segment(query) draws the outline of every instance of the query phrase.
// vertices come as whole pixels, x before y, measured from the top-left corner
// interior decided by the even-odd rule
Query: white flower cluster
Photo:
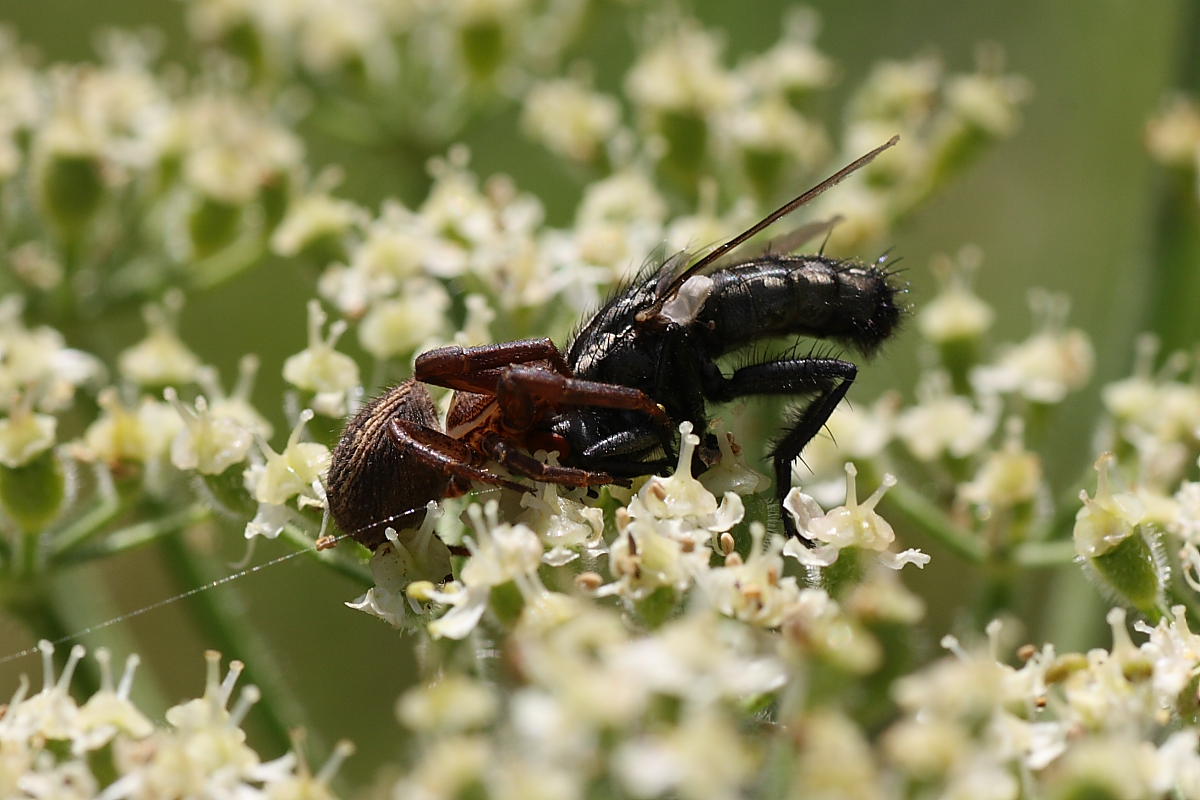
[[[0,468],[6,475],[32,475],[33,483],[0,480],[0,511],[26,528],[54,540],[70,501],[71,475],[62,465],[76,462],[94,465],[95,491],[101,497],[139,485],[153,496],[168,496],[180,474],[197,475],[208,503],[232,516],[251,515],[246,534],[276,537],[288,522],[304,522],[296,509],[316,508],[316,521],[325,505],[323,482],[331,454],[326,444],[301,440],[304,422],[312,418],[312,410],[302,412],[283,452],[276,453],[267,442],[273,428],[248,401],[259,362],[251,355],[242,360],[239,384],[231,394],[220,388],[215,369],[204,364],[180,339],[176,328],[183,298],[170,292],[162,305],[148,305],[145,314],[149,331],[144,339],[123,351],[117,360],[121,384],[100,387],[106,373],[97,357],[66,347],[60,334],[50,327],[25,328],[17,295],[0,300],[0,405],[9,415],[0,419]],[[332,342],[321,338],[319,311],[314,310],[310,347],[284,365],[284,375],[314,389],[314,405],[340,414],[361,390],[355,363],[332,350]],[[60,436],[60,418],[70,417],[79,388],[95,390],[98,412],[77,437]],[[47,471],[33,472],[45,460]]]
[[[1187,689],[1200,671],[1200,638],[1189,630],[1182,606],[1153,627],[1139,621],[1134,627],[1148,638],[1138,647],[1130,640],[1124,610],[1114,608],[1107,617],[1113,631],[1113,647],[1081,653],[1057,653],[1053,645],[1022,647],[1019,667],[1008,666],[1000,656],[1000,623],[989,626],[992,647],[966,651],[950,636],[943,643],[954,655],[896,683],[895,697],[904,715],[885,732],[881,741],[884,759],[903,774],[910,785],[939,785],[948,797],[1070,796],[1084,789],[1116,797],[1199,797],[1200,730],[1187,723],[1195,694]]]
[[[177,705],[166,711],[166,725],[156,725],[129,699],[139,658],[130,655],[121,679],[115,683],[109,652],[99,648],[95,654],[101,677],[101,687],[81,705],[70,695],[70,681],[86,650],[75,645],[61,675],[55,679],[51,643],[40,642],[45,685],[30,696],[28,681],[24,678],[0,717],[0,796],[36,798],[100,798],[112,800],[171,797],[270,798],[294,797],[333,798],[328,783],[343,760],[354,750],[347,742],[340,743],[328,762],[314,776],[299,753],[290,753],[266,762],[246,742],[240,723],[260,696],[257,687],[244,688],[232,708],[228,707],[243,664],[233,661],[223,679],[219,672],[220,655],[209,651],[204,695]]]
[[[776,628],[812,611],[812,598],[805,595],[803,583],[821,581],[821,571],[849,553],[868,552],[879,565],[897,569],[910,562],[923,567],[929,558],[918,551],[891,552],[895,534],[873,508],[893,478],[864,504],[857,503],[851,466],[846,503],[824,514],[812,499],[794,489],[786,505],[802,534],[815,543],[811,548],[778,536],[767,537],[762,523],[744,524],[745,509],[741,495],[727,490],[719,501],[691,472],[693,453],[699,442],[690,423],[682,423],[678,465],[672,477],[650,477],[627,503],[613,510],[614,536],[607,541],[603,512],[549,486],[521,500],[526,509],[514,523],[500,523],[497,502],[468,506],[472,535],[463,540],[470,555],[453,580],[440,585],[417,579],[422,562],[444,570],[448,566],[432,535],[434,520],[427,516],[420,531],[392,537],[372,558],[372,569],[381,582],[351,605],[401,627],[410,627],[424,616],[433,637],[467,638],[480,624],[489,608],[503,622],[513,593],[495,594],[500,587],[516,588],[516,609],[555,609],[571,598],[548,588],[542,577],[543,568],[571,567],[575,590],[595,599],[613,597],[642,614],[694,602],[757,627]],[[730,447],[724,463],[710,471],[750,471]],[[787,575],[784,556],[792,556],[808,571],[803,575]],[[869,583],[877,579],[872,569],[863,569]],[[752,492],[759,481],[738,483]],[[742,553],[737,550],[737,535],[743,537]],[[609,583],[598,570],[608,571]]]
[[[35,55],[6,32],[0,33],[0,167],[0,180],[29,190],[6,196],[12,208],[6,219],[42,219],[58,238],[28,240],[28,229],[11,231],[15,275],[32,291],[48,291],[60,286],[68,271],[76,274],[69,288],[94,309],[130,296],[155,296],[174,281],[211,282],[234,270],[226,263],[210,272],[203,260],[240,244],[245,250],[274,223],[275,207],[287,202],[287,186],[301,175],[302,145],[270,111],[224,88],[216,78],[199,89],[156,73],[158,44],[152,35],[110,34],[104,42],[102,64],[37,67]],[[127,208],[156,225],[128,225],[119,217]],[[157,255],[171,264],[168,270],[146,263]]]
[[[458,131],[485,89],[498,99],[509,100],[513,87],[528,83],[531,75],[551,73],[560,66],[564,50],[579,37],[589,5],[581,0],[539,4],[525,0],[458,0],[397,3],[386,0],[355,0],[343,3],[326,0],[297,0],[283,4],[265,4],[248,0],[198,0],[189,6],[190,30],[197,40],[239,64],[257,86],[275,89],[294,84],[314,84],[326,89],[314,98],[319,103],[337,97],[336,110],[354,109],[354,113],[413,135],[445,140]]]

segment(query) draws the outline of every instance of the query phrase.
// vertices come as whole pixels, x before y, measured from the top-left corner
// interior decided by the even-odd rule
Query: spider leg
[[[581,469],[544,463],[526,452],[510,444],[500,434],[491,434],[483,440],[482,447],[488,455],[503,466],[520,475],[544,482],[576,487],[611,484],[621,482],[613,476],[605,472]]]
[[[389,424],[388,431],[396,445],[406,453],[427,465],[460,480],[465,479],[522,492],[533,491],[530,487],[506,479],[478,466],[482,455],[461,441],[431,428],[401,418],[393,418]]]
[[[495,394],[497,383],[507,366],[549,363],[551,374],[573,375],[560,351],[551,339],[543,337],[467,348],[454,345],[442,347],[423,353],[416,358],[413,377],[419,381],[453,389],[489,394]]]
[[[537,415],[536,400],[554,406],[584,406],[610,408],[638,411],[651,417],[659,426],[670,427],[671,421],[665,410],[641,390],[623,385],[578,379],[537,367],[514,365],[503,370],[496,388],[496,397],[506,424],[517,429],[527,429]]]
[[[791,485],[791,465],[809,441],[820,431],[848,391],[857,374],[857,367],[850,362],[824,358],[803,358],[776,361],[743,367],[728,378],[709,375],[706,391],[714,400],[724,401],[741,396],[761,394],[803,394],[815,396],[796,416],[782,438],[775,443],[771,453],[774,469],[777,496],[781,504]],[[790,536],[800,536],[789,514],[783,514],[786,531]]]

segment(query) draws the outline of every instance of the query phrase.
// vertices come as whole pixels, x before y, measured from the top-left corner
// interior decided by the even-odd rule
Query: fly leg
[[[775,443],[771,453],[775,475],[776,494],[781,504],[791,486],[791,466],[808,442],[819,432],[848,391],[857,374],[857,367],[850,362],[824,358],[804,358],[777,361],[743,367],[728,378],[710,372],[706,392],[714,400],[722,402],[741,396],[768,394],[794,394],[815,396],[792,420],[782,438]],[[785,510],[782,517],[788,535],[803,538],[789,515]]]

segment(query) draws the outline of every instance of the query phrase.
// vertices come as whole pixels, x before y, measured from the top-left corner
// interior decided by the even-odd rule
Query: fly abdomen
[[[705,340],[709,353],[727,353],[752,341],[771,336],[807,336],[838,340],[865,352],[870,352],[892,333],[901,315],[895,299],[897,289],[889,283],[887,274],[874,266],[864,266],[822,256],[770,257],[728,267],[709,275],[713,283],[710,293],[694,321],[694,331]]]

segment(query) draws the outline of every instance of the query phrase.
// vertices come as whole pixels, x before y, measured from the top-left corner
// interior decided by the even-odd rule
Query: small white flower
[[[548,592],[537,577],[537,570],[542,561],[543,547],[536,533],[523,524],[499,524],[496,501],[489,501],[481,511],[477,504],[467,508],[473,524],[474,537],[466,537],[464,543],[471,554],[460,572],[461,587],[447,586],[444,591],[428,593],[430,600],[453,607],[445,615],[429,624],[428,628],[433,637],[464,639],[478,623],[486,607],[492,588],[512,580],[521,592],[528,606],[537,604]]]
[[[748,556],[743,564],[740,559],[727,558],[725,565],[701,573],[697,579],[698,584],[714,607],[723,614],[757,626],[769,628],[778,627],[793,610],[801,591],[794,576],[783,576],[784,564],[781,554],[785,543],[782,537],[774,535],[768,543],[763,525],[756,522],[750,526],[752,542]]]
[[[42,657],[43,675],[43,687],[41,691],[26,698],[24,691],[28,683],[24,682],[10,703],[4,717],[0,719],[0,741],[27,739],[38,737],[51,740],[71,740],[76,733],[79,708],[70,693],[70,681],[78,664],[85,654],[84,648],[78,644],[71,648],[69,657],[61,675],[56,680],[52,656],[55,648],[49,641],[41,640],[37,645]]]
[[[308,348],[288,358],[284,363],[283,374],[287,381],[298,388],[314,394],[313,409],[326,416],[341,417],[346,415],[350,396],[361,384],[357,365],[352,358],[333,349],[347,327],[345,320],[338,320],[331,325],[327,336],[323,336],[322,331],[327,318],[318,301],[312,299],[308,305]]]
[[[528,134],[554,152],[576,161],[593,162],[603,155],[605,146],[620,124],[620,107],[614,98],[595,92],[589,85],[578,80],[558,79],[537,84],[526,94],[521,123]]]
[[[674,111],[694,111],[705,115],[725,109],[736,98],[739,82],[719,63],[721,45],[713,35],[695,25],[684,25],[660,39],[649,49],[643,52],[626,77],[625,85],[626,93],[635,104],[653,112]]]
[[[1086,490],[1080,492],[1080,499],[1084,504],[1077,514],[1073,535],[1077,554],[1084,558],[1094,558],[1109,552],[1128,537],[1134,535],[1144,516],[1144,508],[1136,496],[1130,493],[1114,493],[1110,487],[1110,467],[1115,460],[1111,453],[1105,453],[1097,461],[1095,467],[1098,473],[1097,489],[1094,496],[1088,497]]]
[[[918,57],[905,61],[882,61],[877,63],[851,100],[850,113],[853,119],[868,119],[902,126],[925,118],[935,103],[942,76],[942,66],[935,57]]]
[[[85,460],[106,462],[111,465],[126,461],[145,463],[154,462],[165,457],[172,443],[184,426],[179,414],[167,404],[144,396],[134,409],[124,405],[115,387],[106,387],[97,398],[103,413],[86,430],[81,445],[76,448],[77,455]]]
[[[263,439],[258,442],[266,463],[252,465],[245,473],[246,486],[260,506],[256,517],[247,524],[245,534],[248,539],[260,535],[274,539],[293,515],[283,504],[295,496],[299,507],[325,508],[325,494],[322,481],[328,470],[331,456],[327,446],[314,442],[304,442],[300,440],[305,424],[313,418],[313,412],[307,409],[301,413],[282,453],[276,453]]]
[[[950,393],[947,377],[942,373],[933,373],[926,376],[918,388],[918,403],[904,410],[896,421],[896,434],[919,461],[932,461],[943,457],[964,458],[978,452],[985,444],[996,427],[999,406],[992,398],[984,397],[982,408],[976,408],[969,399]]]
[[[435,731],[439,733],[457,733],[486,726],[495,718],[499,710],[499,701],[493,688],[477,680],[452,674],[443,677],[430,684],[411,689],[403,694],[397,704],[397,715],[402,723],[414,731]]]
[[[12,409],[9,417],[0,419],[0,465],[11,468],[16,468],[28,463],[42,453],[53,447],[56,441],[57,419],[49,415],[33,413],[27,401],[16,404]]]
[[[92,355],[66,347],[63,334],[46,326],[26,330],[21,320],[23,301],[21,296],[13,294],[0,298],[0,408],[10,407],[16,398],[28,396],[35,410],[53,414],[69,407],[79,386],[97,383],[105,371],[101,362]]]
[[[805,663],[814,654],[823,661],[855,674],[865,674],[877,669],[883,654],[879,643],[869,632],[846,614],[838,603],[823,589],[807,588],[802,590],[781,626],[785,650],[793,662]]]
[[[377,359],[386,359],[412,352],[445,331],[447,321],[445,315],[451,303],[450,296],[442,284],[432,280],[418,278],[407,282],[401,295],[375,303],[365,315],[359,327],[359,338],[364,348]]]
[[[777,43],[748,61],[739,71],[746,84],[759,91],[784,96],[793,101],[831,85],[836,77],[837,70],[831,59],[819,51],[813,42],[818,32],[818,14],[808,6],[788,9],[783,24],[783,35]]]
[[[1146,124],[1145,135],[1146,146],[1151,155],[1160,162],[1174,166],[1195,169],[1200,157],[1200,105],[1193,99],[1180,94],[1169,99],[1163,110]]]
[[[1039,319],[1038,330],[1025,341],[1006,350],[994,365],[979,367],[972,372],[971,382],[982,394],[1017,393],[1034,402],[1050,404],[1061,402],[1068,392],[1079,389],[1090,379],[1094,363],[1094,350],[1086,334],[1077,329],[1065,329],[1065,320],[1069,306],[1068,298],[1043,292],[1031,293],[1031,305]]]
[[[989,452],[973,480],[958,487],[961,499],[979,506],[982,516],[990,516],[993,510],[1007,508],[1034,500],[1042,484],[1042,464],[1039,455],[1024,448],[1023,439],[1023,425],[1020,419],[1014,417],[1008,421],[1006,441],[1001,450]]]
[[[197,397],[193,407],[189,407],[182,402],[173,388],[169,387],[164,393],[165,399],[177,410],[185,426],[171,445],[171,461],[180,470],[194,470],[204,475],[219,475],[232,466],[247,459],[254,438],[253,434],[233,418],[218,415],[210,411],[204,396]]]
[[[798,530],[817,546],[809,548],[798,539],[787,541],[782,554],[796,558],[805,566],[826,567],[837,561],[841,551],[850,548],[876,553],[878,562],[891,569],[899,569],[908,564],[924,567],[930,560],[929,556],[914,548],[895,554],[888,549],[895,539],[892,527],[873,510],[887,490],[898,482],[894,476],[886,473],[880,487],[863,503],[858,503],[855,478],[858,471],[851,462],[844,466],[847,475],[845,504],[825,513],[811,497],[794,487],[784,499],[784,508],[792,517]]]
[[[527,510],[518,517],[518,522],[527,525],[538,534],[547,550],[542,556],[544,563],[554,566],[561,566],[577,559],[582,552],[593,558],[605,552],[603,509],[585,505],[576,498],[564,495],[564,489],[554,484],[545,482],[536,493],[522,494],[520,503]]]
[[[209,411],[213,416],[230,418],[238,422],[242,427],[263,438],[270,438],[273,432],[272,426],[250,402],[250,398],[259,365],[259,358],[252,354],[246,354],[239,360],[237,381],[232,392],[225,392],[218,381],[216,370],[207,366],[200,369],[196,379],[207,399]]]
[[[692,476],[691,467],[694,450],[700,443],[699,437],[692,434],[692,424],[686,421],[680,424],[680,450],[675,472],[669,477],[653,476],[644,485],[628,508],[630,516],[637,518],[654,517],[657,521],[667,523],[673,530],[683,534],[692,529],[717,533],[727,531],[740,521],[744,514],[744,507],[739,496],[731,491],[727,491],[720,503],[701,481]]]
[[[120,371],[123,376],[142,386],[157,387],[190,383],[195,380],[201,365],[199,359],[180,339],[176,330],[178,318],[183,302],[183,292],[175,290],[167,293],[161,305],[151,304],[144,309],[144,316],[149,333],[145,339],[121,353],[119,360]]]
[[[355,600],[346,603],[347,607],[376,616],[396,628],[407,629],[427,620],[427,610],[422,607],[420,599],[409,592],[409,587],[418,581],[440,580],[451,573],[450,555],[446,546],[435,534],[437,523],[442,513],[436,503],[429,502],[425,516],[418,530],[399,533],[389,527],[385,532],[386,540],[372,555],[369,565],[375,585]]]
[[[917,326],[924,337],[935,344],[978,339],[991,327],[995,314],[992,308],[975,294],[970,284],[970,276],[978,267],[980,258],[977,249],[966,250],[955,260],[946,259],[935,263],[934,270],[941,284],[939,293],[922,307],[917,316]]]
[[[1149,639],[1138,648],[1144,656],[1149,659],[1153,667],[1153,687],[1162,708],[1174,709],[1180,701],[1181,694],[1200,672],[1200,636],[1189,630],[1185,607],[1179,605],[1171,607],[1171,618],[1165,617],[1152,628],[1140,620],[1134,623],[1134,629],[1149,635]]]
[[[153,724],[129,699],[135,670],[140,662],[137,655],[129,655],[120,683],[114,686],[110,654],[105,648],[98,648],[95,652],[95,657],[100,666],[101,676],[101,688],[80,707],[76,720],[78,731],[74,738],[72,749],[76,755],[102,746],[118,734],[134,738],[148,737],[154,730]]]
[[[323,191],[319,191],[299,198],[290,205],[287,214],[271,236],[271,247],[273,252],[284,257],[294,257],[313,244],[326,239],[338,239],[365,221],[365,211],[353,203],[336,198]]]
[[[963,121],[992,137],[1003,137],[1011,135],[1019,125],[1020,119],[1017,108],[1029,97],[1030,89],[1028,82],[1016,76],[1005,75],[994,69],[987,69],[975,73],[956,76],[949,80],[945,88],[946,105],[949,111]]]

